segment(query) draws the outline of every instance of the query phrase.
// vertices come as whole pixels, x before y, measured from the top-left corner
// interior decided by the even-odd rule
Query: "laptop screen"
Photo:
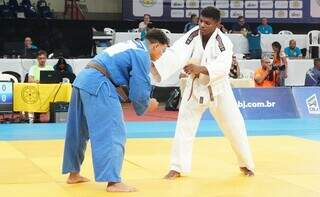
[[[40,71],[40,83],[60,83],[62,79],[61,78],[57,72],[55,71]]]

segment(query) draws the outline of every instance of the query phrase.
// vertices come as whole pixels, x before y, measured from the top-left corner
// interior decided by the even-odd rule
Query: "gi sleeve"
[[[172,76],[174,74],[181,71],[181,69],[185,66],[187,62],[190,58],[192,54],[194,46],[194,39],[199,33],[199,28],[200,27],[196,26],[189,31],[184,35],[176,41],[175,41],[171,47],[167,49],[163,55],[156,61],[155,60],[154,64],[160,76],[160,81],[155,79],[154,80],[158,82],[162,82],[166,80]]]
[[[211,58],[204,66],[207,68],[209,75],[200,74],[199,80],[202,85],[206,85],[207,86],[211,84],[211,83],[224,77],[227,77],[230,71],[232,61],[233,47],[233,46],[230,40],[222,40],[222,38],[218,35],[217,34],[216,38],[218,49],[218,54],[213,51],[211,52],[216,54],[211,54]]]
[[[151,84],[149,75],[150,71],[150,67],[151,63],[150,58],[148,52],[141,50],[136,50],[136,52],[132,54],[131,58],[132,70],[130,71],[129,88],[129,98],[131,101],[135,110],[136,114],[140,116],[144,114],[147,109],[149,105],[151,88]]]

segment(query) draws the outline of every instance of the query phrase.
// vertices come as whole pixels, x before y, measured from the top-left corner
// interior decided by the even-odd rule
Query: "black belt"
[[[95,69],[101,73],[107,78],[109,79],[112,84],[116,87],[116,90],[118,94],[123,102],[128,102],[129,100],[128,96],[124,90],[123,87],[119,86],[116,85],[111,78],[110,73],[106,70],[104,66],[101,65],[91,61],[91,63],[90,61],[86,67],[85,67],[86,69],[91,68]]]

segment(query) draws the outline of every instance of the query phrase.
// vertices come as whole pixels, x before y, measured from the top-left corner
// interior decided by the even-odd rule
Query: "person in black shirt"
[[[70,83],[74,83],[73,82],[76,76],[75,75],[73,72],[73,71],[72,67],[68,64],[67,63],[65,59],[61,57],[58,61],[56,65],[54,66],[54,70],[58,73],[61,78],[61,79],[66,78],[68,78],[70,82]]]
[[[239,33],[244,31],[251,32],[251,29],[249,25],[245,22],[245,18],[243,16],[239,16],[237,19],[237,23],[235,23],[232,27],[232,33]]]

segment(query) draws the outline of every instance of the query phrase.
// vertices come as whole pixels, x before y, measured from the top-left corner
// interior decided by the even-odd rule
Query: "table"
[[[231,83],[232,88],[248,88],[255,87],[255,84],[253,79],[243,79],[245,78],[239,79],[231,79],[233,78],[229,79],[230,81],[230,85]]]
[[[49,104],[54,101],[56,102],[60,101],[69,102],[71,98],[72,88],[71,84],[67,83],[55,84],[47,84],[25,83],[14,83],[14,87],[13,100],[14,111],[35,112],[49,112]]]
[[[313,67],[313,59],[291,59],[287,61],[289,65],[288,70],[288,74],[289,76],[285,83],[290,86],[299,86],[304,85],[305,74],[309,68]],[[0,59],[0,71],[14,71],[19,73],[22,77],[22,81],[23,81],[25,74],[29,71],[30,67],[34,64],[36,60],[24,59]],[[245,71],[249,71],[254,72],[254,70],[260,66],[260,60],[257,59],[253,60],[238,60],[240,67],[241,72]],[[90,59],[66,59],[67,63],[71,65],[76,75],[86,66]],[[153,84],[162,87],[170,87],[179,86],[179,82],[178,82],[180,71],[173,75],[167,80],[159,84],[160,83],[153,82]],[[51,65],[55,65],[58,60],[56,59],[49,59],[47,64]]]

